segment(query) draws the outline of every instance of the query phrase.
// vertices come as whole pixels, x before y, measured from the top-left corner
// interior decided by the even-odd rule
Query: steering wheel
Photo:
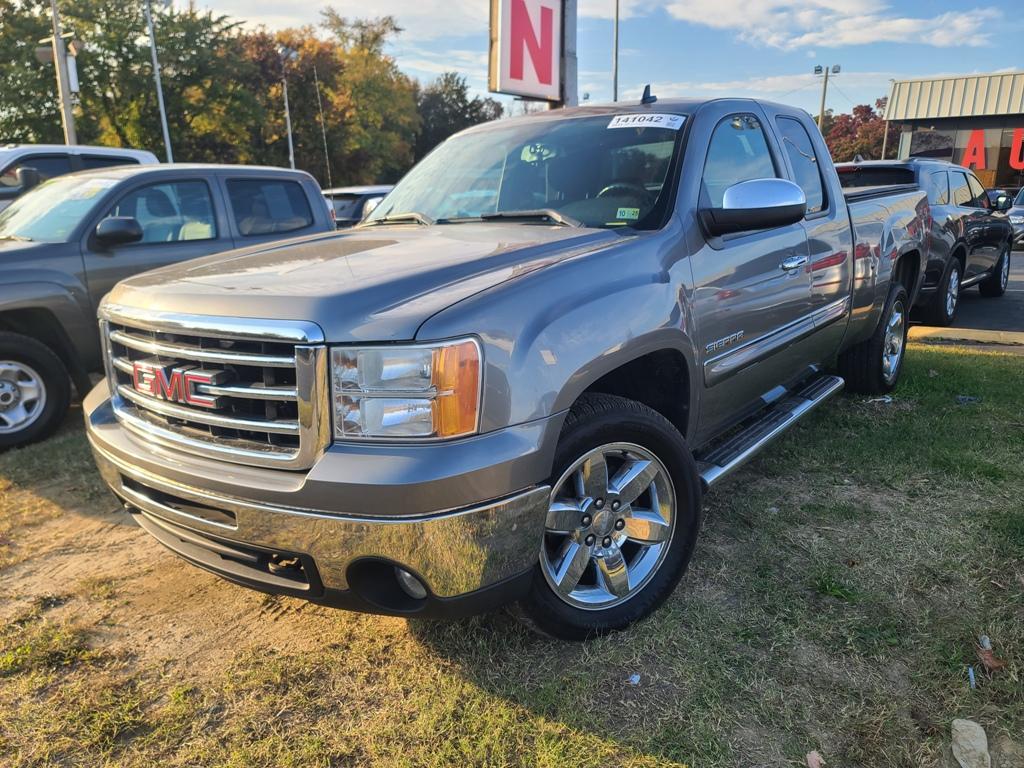
[[[648,206],[653,205],[654,200],[650,193],[645,187],[638,183],[625,181],[618,181],[610,184],[601,189],[596,198],[609,197],[620,197],[624,196],[622,193],[627,193],[625,196],[632,196],[641,198],[644,204]]]

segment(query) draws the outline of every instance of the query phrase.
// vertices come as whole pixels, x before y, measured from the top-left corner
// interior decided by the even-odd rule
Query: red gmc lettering
[[[215,407],[215,398],[196,392],[197,385],[213,383],[213,376],[204,372],[173,369],[169,375],[166,369],[136,361],[133,366],[133,385],[136,390],[149,396],[174,402],[181,402],[195,406],[209,408]]]
[[[524,76],[524,48],[529,52],[530,59],[540,84],[550,85],[553,81],[552,65],[554,37],[554,13],[552,8],[542,6],[540,24],[541,39],[538,43],[533,24],[524,0],[512,0],[510,32],[511,42],[510,78],[522,80]]]

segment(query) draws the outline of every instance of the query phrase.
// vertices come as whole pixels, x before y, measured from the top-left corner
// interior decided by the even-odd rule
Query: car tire
[[[1001,297],[1005,292],[1008,284],[1011,255],[1011,246],[1008,241],[1004,246],[1000,257],[996,264],[992,274],[979,284],[979,291],[982,296],[988,298],[994,298]]]
[[[35,339],[16,333],[0,332],[0,451],[43,439],[53,433],[61,424],[69,406],[71,393],[69,375],[62,361],[50,348]]]
[[[922,314],[922,318],[928,325],[943,327],[949,326],[954,322],[959,305],[962,276],[962,265],[958,258],[951,258],[941,279],[934,295]]]
[[[654,410],[638,402],[607,394],[585,394],[573,405],[562,427],[552,474],[552,491],[540,556],[529,591],[519,605],[535,627],[558,638],[577,641],[626,627],[650,614],[670,595],[688,566],[699,531],[701,516],[701,486],[694,458],[683,436],[670,422]]]
[[[904,362],[908,325],[909,297],[903,284],[892,284],[879,323],[871,337],[849,349],[840,356],[838,369],[846,384],[846,389],[856,393],[874,395],[891,392],[897,384]]]

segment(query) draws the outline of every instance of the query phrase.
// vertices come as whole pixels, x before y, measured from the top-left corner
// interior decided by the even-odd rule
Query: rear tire
[[[1010,269],[1011,249],[1010,241],[1004,245],[1000,258],[997,262],[991,275],[979,284],[979,291],[982,296],[988,298],[994,298],[1001,297],[1005,292],[1007,287]]]
[[[578,640],[624,628],[650,614],[670,595],[689,564],[700,527],[701,487],[694,459],[682,435],[659,413],[636,401],[605,394],[584,394],[570,410],[560,436],[553,470],[551,503],[539,560],[528,595],[521,602],[522,609],[536,627],[561,639]]]
[[[43,439],[53,433],[62,422],[70,402],[70,384],[68,372],[59,357],[41,342],[21,334],[0,332],[0,451]]]
[[[882,394],[892,391],[898,382],[903,365],[908,327],[909,300],[905,287],[900,284],[892,284],[879,323],[871,337],[846,351],[839,358],[838,371],[845,380],[847,389],[853,392],[872,395]]]
[[[923,319],[928,325],[943,327],[949,326],[954,322],[959,305],[960,284],[962,277],[962,265],[956,257],[950,259],[942,278],[930,303],[923,309]]]

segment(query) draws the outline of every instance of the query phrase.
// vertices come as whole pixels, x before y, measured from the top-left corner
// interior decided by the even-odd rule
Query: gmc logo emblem
[[[217,397],[200,393],[196,388],[200,385],[212,385],[220,383],[224,376],[224,371],[205,371],[189,366],[171,366],[149,361],[141,360],[133,362],[133,385],[135,390],[150,397],[205,408],[217,408],[219,403]]]

